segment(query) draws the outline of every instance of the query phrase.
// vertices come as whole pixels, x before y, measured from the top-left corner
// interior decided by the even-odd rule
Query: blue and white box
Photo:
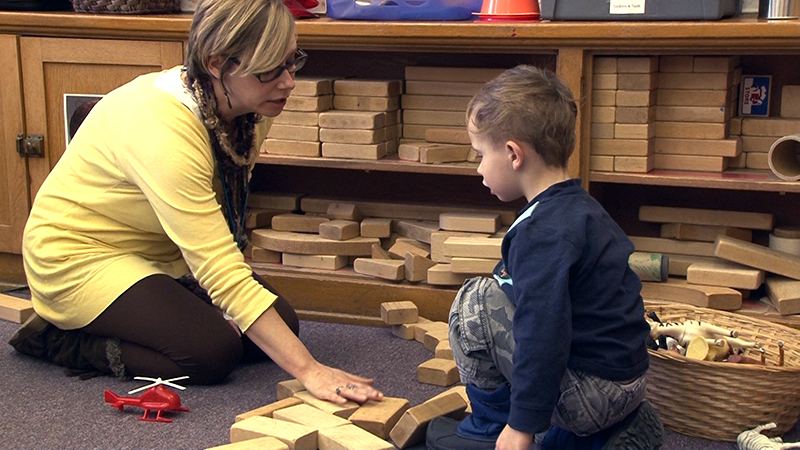
[[[765,117],[769,115],[769,102],[771,91],[771,75],[758,76],[752,75],[743,75],[741,81],[740,104],[740,115],[745,116],[761,116]]]

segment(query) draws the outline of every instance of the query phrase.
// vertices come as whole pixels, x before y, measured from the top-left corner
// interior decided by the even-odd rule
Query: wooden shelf
[[[296,166],[355,170],[412,173],[478,176],[477,171],[478,163],[452,163],[430,164],[400,160],[395,153],[379,160],[363,160],[315,157],[299,157],[261,154],[256,161],[262,164]]]
[[[800,182],[793,182],[783,181],[767,170],[738,169],[717,173],[682,171],[654,170],[647,173],[590,172],[588,181],[593,182],[643,185],[681,187],[704,188],[785,193],[787,192],[800,193]]]

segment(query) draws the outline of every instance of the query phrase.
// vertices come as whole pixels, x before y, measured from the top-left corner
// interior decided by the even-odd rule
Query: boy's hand
[[[496,450],[528,450],[530,447],[533,439],[533,435],[516,430],[507,425],[506,425],[496,441]]]

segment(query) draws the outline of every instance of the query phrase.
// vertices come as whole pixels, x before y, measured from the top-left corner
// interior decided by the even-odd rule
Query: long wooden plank
[[[646,222],[674,223],[678,217],[681,223],[686,223],[698,225],[728,226],[749,229],[770,230],[774,227],[775,221],[774,215],[766,213],[746,212],[688,208],[654,206],[642,205],[639,211],[639,219]]]
[[[675,279],[670,279],[665,282],[642,282],[641,296],[646,299],[671,301],[701,307],[732,311],[741,308],[742,302],[742,293],[736,290],[724,287],[688,284],[685,280]]]
[[[760,245],[725,236],[719,236],[715,244],[714,253],[717,257],[788,277],[793,279],[800,280],[800,257],[788,253],[782,252]]]
[[[355,237],[344,241],[340,241],[325,239],[317,235],[300,233],[276,231],[269,229],[253,230],[251,240],[255,246],[278,252],[301,254],[339,255],[356,256],[371,256],[371,248],[374,243],[380,245],[380,240],[376,238]]]

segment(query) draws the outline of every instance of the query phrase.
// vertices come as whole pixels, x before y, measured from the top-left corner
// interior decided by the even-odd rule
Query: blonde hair
[[[467,121],[473,133],[486,136],[494,143],[498,144],[510,140],[519,140],[532,146],[548,166],[559,167],[566,167],[575,146],[575,126],[577,114],[577,106],[570,90],[552,72],[527,65],[521,65],[506,71],[486,84],[471,100],[467,108]]]
[[[274,69],[284,63],[286,54],[295,36],[295,22],[291,13],[281,0],[201,0],[194,14],[189,34],[187,54],[185,65],[189,76],[193,78],[205,78],[208,73],[208,61],[213,56],[236,57],[240,63],[233,72],[245,75],[261,73]]]

